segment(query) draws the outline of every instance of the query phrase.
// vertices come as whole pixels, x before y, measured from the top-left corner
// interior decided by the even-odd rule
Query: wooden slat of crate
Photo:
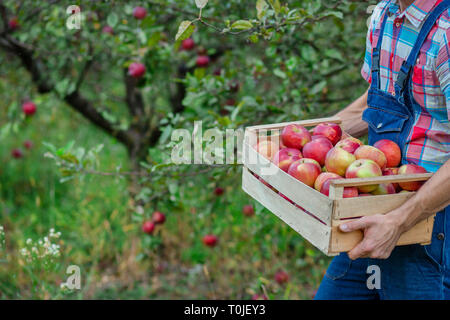
[[[286,173],[273,163],[261,155],[252,147],[248,143],[244,147],[243,163],[249,170],[255,173],[293,201],[312,213],[328,225],[331,225],[331,218],[333,201],[329,198],[306,185]],[[275,174],[264,174],[264,168]],[[249,159],[257,159],[256,163],[252,163]]]
[[[315,126],[321,123],[327,122],[340,124],[343,121],[338,117],[331,117],[327,118],[323,118],[307,120],[303,120],[290,122],[286,122],[274,124],[260,125],[247,127],[246,130],[279,130],[290,124],[298,124],[307,127]]]
[[[342,199],[343,187],[353,187],[369,185],[373,184],[398,182],[425,181],[431,177],[433,173],[426,173],[424,174],[402,175],[395,175],[367,178],[361,178],[341,180],[337,179],[330,182],[330,198],[334,199],[333,212],[333,219],[337,219],[362,216],[363,215],[384,214],[398,207],[415,194],[415,192],[402,193],[385,195],[376,195],[364,197],[347,198]]]
[[[382,214],[386,213],[398,207],[415,194],[415,192],[410,192],[408,193],[403,193],[384,195],[378,195],[362,197],[346,198],[335,200],[333,218],[337,220],[343,218],[358,217],[367,215]]]
[[[242,184],[243,190],[286,223],[297,232],[303,236],[307,240],[320,250],[326,254],[328,254],[328,247],[330,243],[331,228],[321,223],[317,220],[310,216],[302,210],[296,207],[259,181],[259,180],[244,167],[243,169]]]
[[[338,226],[343,223],[347,222],[350,220],[336,221],[334,219],[332,230],[329,249],[329,253],[347,252],[356,246],[361,241],[363,237],[362,231],[356,231],[348,233],[344,233],[339,230]],[[434,220],[434,215],[418,223],[408,231],[402,234],[398,241],[397,245],[406,245],[418,243],[424,245],[430,243]]]

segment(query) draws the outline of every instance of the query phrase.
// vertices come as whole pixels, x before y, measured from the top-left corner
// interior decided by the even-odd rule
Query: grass
[[[9,135],[7,141],[0,146],[0,225],[4,225],[6,237],[6,250],[0,252],[0,297],[4,299],[16,298],[53,299],[248,299],[254,294],[266,294],[272,299],[310,299],[319,284],[329,260],[273,215],[252,201],[240,188],[240,168],[220,183],[225,189],[225,195],[218,197],[212,194],[217,183],[206,174],[186,182],[179,191],[179,202],[164,201],[157,204],[157,209],[167,214],[167,222],[152,236],[144,235],[140,229],[142,218],[150,216],[153,208],[146,207],[142,215],[131,210],[127,190],[127,182],[123,179],[95,176],[59,183],[60,175],[50,160],[43,157],[45,152],[44,141],[60,146],[73,139],[87,148],[102,143],[106,146],[101,154],[101,169],[110,171],[120,164],[127,164],[126,153],[121,146],[64,107],[50,107],[50,100],[41,102],[42,108],[33,119],[17,132]],[[34,240],[44,237],[51,228],[61,232],[61,253],[49,271],[25,262],[19,253],[29,237]],[[60,289],[60,284],[67,279],[66,268],[70,265],[78,265],[81,270],[81,290],[65,292]],[[12,148],[23,143],[26,138],[34,141],[34,148],[19,160],[12,159],[9,152]],[[213,232],[219,236],[219,245],[214,248],[205,247],[201,241],[202,235]],[[289,284],[279,285],[273,279],[277,270],[285,270],[290,276]],[[244,217],[242,207],[249,203],[255,205],[256,217]]]

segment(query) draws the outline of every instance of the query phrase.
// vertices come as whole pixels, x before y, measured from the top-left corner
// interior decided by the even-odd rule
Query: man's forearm
[[[417,191],[417,192],[414,196],[404,203],[399,209],[393,212],[402,230],[406,231],[413,227],[415,224],[450,205],[450,159]]]
[[[368,92],[366,91],[363,95],[337,114],[335,115],[342,119],[342,126],[345,131],[352,136],[357,137],[362,136],[367,133],[367,123],[361,119],[362,113],[367,107],[367,98]]]

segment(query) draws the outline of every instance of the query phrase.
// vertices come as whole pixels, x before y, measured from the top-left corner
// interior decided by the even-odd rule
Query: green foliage
[[[359,75],[364,51],[368,2],[303,0],[289,1],[270,0],[240,1],[175,0],[135,2],[103,1],[78,2],[82,10],[82,29],[67,30],[65,8],[74,1],[31,1],[20,7],[20,1],[3,0],[9,14],[17,16],[21,27],[9,35],[33,49],[46,80],[54,84],[52,92],[40,94],[33,79],[17,56],[0,48],[0,224],[5,227],[6,245],[0,251],[0,298],[226,298],[247,299],[256,293],[266,293],[271,298],[309,298],[320,281],[329,259],[320,254],[292,230],[241,192],[240,165],[175,165],[169,160],[173,146],[172,133],[178,129],[194,130],[194,121],[202,120],[202,129],[241,129],[249,125],[322,117],[333,114],[364,92],[367,85]],[[62,232],[61,255],[55,263],[58,267],[40,278],[43,285],[34,290],[29,279],[40,272],[37,266],[30,274],[17,255],[28,239],[42,238],[51,227]],[[157,141],[146,148],[137,168],[127,149],[116,135],[122,130],[138,130],[146,126],[159,129]],[[144,116],[133,114],[126,104],[125,69],[136,60],[146,65],[146,74],[134,83],[134,90],[142,95]],[[86,119],[87,115],[70,108],[67,97],[79,91],[113,130],[109,133]],[[84,276],[82,291],[62,293],[59,285],[66,277],[64,270],[70,264],[80,265]],[[167,213],[167,222],[151,236],[144,235],[139,228],[155,209]],[[273,276],[277,269],[286,269],[291,276],[292,282],[287,288],[274,283]],[[34,148],[24,151],[24,159],[13,159],[10,153],[28,139],[33,140]],[[39,109],[33,117],[25,117],[21,111],[22,102],[31,99]],[[205,247],[200,240],[207,233],[217,234],[220,242],[216,248]],[[148,15],[142,20],[135,20],[131,14],[135,5],[145,5]],[[242,206],[250,203],[254,205],[257,216],[250,218],[242,215]],[[212,59],[208,67],[196,67],[198,55],[207,55]],[[181,41],[188,38],[194,39],[195,49],[182,50]],[[215,196],[213,190],[219,186],[225,189],[224,196]],[[140,187],[130,197],[129,188],[136,184]],[[113,34],[102,32],[104,26],[113,27]]]

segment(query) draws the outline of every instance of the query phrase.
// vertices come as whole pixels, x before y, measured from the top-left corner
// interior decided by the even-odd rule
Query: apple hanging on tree
[[[196,63],[197,67],[201,68],[205,68],[209,65],[210,61],[210,60],[209,56],[205,55],[201,55],[197,57]]]
[[[153,234],[155,227],[155,223],[152,221],[145,221],[142,226],[142,231],[145,233],[150,235]]]
[[[138,62],[134,62],[130,64],[128,70],[128,74],[132,77],[136,78],[140,78],[145,74],[146,70],[146,68],[144,64]]]
[[[193,39],[192,38],[188,38],[188,39],[183,40],[181,46],[183,50],[189,51],[195,48],[195,43]]]
[[[13,31],[19,28],[20,26],[19,22],[17,17],[12,17],[8,22],[8,28]]]
[[[27,116],[31,116],[35,114],[37,109],[36,104],[30,101],[26,101],[28,102],[23,103],[22,108],[23,113]]]
[[[163,224],[165,222],[166,218],[164,214],[158,211],[155,211],[152,216],[152,221],[156,224]]]
[[[113,35],[114,33],[114,31],[112,27],[108,25],[104,26],[102,29],[102,33]]]
[[[24,145],[25,148],[29,150],[32,149],[33,145],[33,144],[30,140],[26,140],[23,145]]]
[[[144,7],[138,6],[133,9],[133,15],[136,19],[141,20],[145,18],[147,14],[147,10]]]
[[[12,157],[16,159],[19,159],[23,157],[23,153],[21,149],[17,148],[16,148],[11,151],[11,153]]]

